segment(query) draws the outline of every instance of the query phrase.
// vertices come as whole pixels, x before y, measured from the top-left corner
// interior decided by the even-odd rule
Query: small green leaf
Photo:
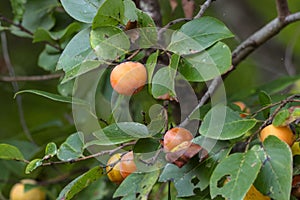
[[[168,94],[172,97],[176,96],[175,87],[175,78],[177,73],[177,69],[179,64],[180,56],[176,54],[173,54],[171,58],[170,64],[168,67],[164,67],[158,70],[154,75],[152,82],[152,93],[155,98],[157,98],[163,95]]]
[[[159,175],[160,170],[158,170],[146,173],[134,173],[127,177],[121,184],[115,192],[113,196],[114,198],[119,197],[123,197],[123,199],[134,199],[147,200],[148,196],[157,180]]]
[[[249,151],[245,153],[235,153],[224,159],[219,163],[213,172],[210,181],[210,190],[212,199],[218,195],[222,195],[225,198],[233,200],[239,200],[243,199],[248,191],[255,180],[257,175],[258,174],[262,164],[258,156],[255,151]],[[226,177],[229,177],[230,180],[222,186],[218,186],[223,183],[219,181],[225,181]]]
[[[44,49],[40,54],[38,60],[38,65],[47,71],[49,71],[54,72],[56,68],[57,63],[61,54],[58,50],[51,46],[47,45],[46,45]]]
[[[138,28],[137,30],[139,34],[139,38],[137,42],[138,42],[138,47],[143,48],[150,48],[155,45],[157,44],[158,37],[157,30],[156,26],[152,18],[146,13],[142,11],[138,10],[137,9],[138,21]]]
[[[123,23],[127,23],[129,21],[134,22],[132,21],[137,21],[138,19],[138,17],[136,11],[137,11],[135,3],[131,0],[124,0],[123,5],[124,3],[124,18]]]
[[[53,142],[49,142],[51,143],[48,143],[45,149],[45,154],[46,156],[50,156],[52,157],[56,155],[57,153],[57,147],[55,143]]]
[[[146,62],[146,66],[148,75],[148,83],[149,91],[151,91],[151,87],[152,77],[156,66],[159,53],[159,50],[155,51],[157,52],[151,54],[148,58]]]
[[[93,20],[92,26],[94,30],[95,29],[99,27],[108,26],[113,26],[123,22],[124,14],[124,5],[122,0],[106,0],[100,7],[97,12]]]
[[[105,0],[75,0],[77,1],[71,0],[61,0],[62,5],[65,11],[72,17],[77,20],[81,22],[87,23],[91,23],[97,12],[97,11],[101,5],[102,5]]]
[[[158,133],[163,129],[165,125],[165,121],[167,117],[166,115],[165,117],[164,107],[158,104],[156,104],[152,106],[151,107],[149,110],[149,116],[151,120],[147,127],[151,135],[154,135]]]
[[[76,159],[83,156],[82,154],[84,149],[84,138],[83,133],[79,132],[78,132],[69,136],[65,142],[61,144],[60,148],[58,150],[57,156],[60,160],[65,161],[70,161],[74,159]]]
[[[184,24],[179,30],[173,33],[172,37],[171,42],[167,48],[169,50],[180,55],[185,55],[197,53],[202,51],[210,46],[216,42],[221,40],[227,38],[233,37],[233,35],[224,24],[220,21],[214,18],[205,16],[207,17],[202,17],[198,19],[193,20]]]
[[[26,167],[25,172],[27,174],[29,174],[37,168],[43,164],[42,159],[36,159],[32,160]]]
[[[271,98],[266,92],[262,91],[260,91],[259,95],[258,95],[260,103],[263,107],[270,105],[272,102]],[[270,108],[266,109],[264,109],[263,112],[264,117],[267,118],[269,117],[270,113]]]
[[[24,5],[26,4],[26,0],[10,0],[13,14],[14,14],[14,21],[19,21],[17,22],[21,21],[22,18],[25,10],[25,6]]]
[[[70,97],[62,96],[60,95],[47,92],[38,90],[24,90],[17,92],[15,95],[15,97],[20,94],[25,93],[30,93],[42,96],[52,100],[60,102],[67,103],[82,105],[86,105],[88,104],[84,101],[83,100]]]
[[[277,113],[272,122],[273,125],[276,126],[287,126],[289,124],[290,112],[286,109],[284,109]]]
[[[112,124],[106,127],[105,128],[93,133],[98,139],[97,141],[93,141],[99,145],[111,145],[118,144],[141,138],[146,138],[151,136],[146,126],[142,124],[133,122],[119,122],[121,123]]]
[[[270,135],[264,140],[263,144],[263,148],[259,148],[257,151],[263,164],[263,166],[255,182],[255,187],[259,189],[263,194],[268,194],[272,199],[276,199],[289,200],[290,196],[291,189],[292,175],[292,165],[293,167],[292,155],[290,147],[284,142],[274,136]]]
[[[249,131],[250,129],[254,127],[256,123],[256,119],[241,119],[238,113],[235,112],[228,107],[220,105],[217,105],[212,108],[206,115],[203,120],[202,124],[199,131],[204,136],[215,139],[223,140],[227,140],[237,138],[243,135]]]
[[[75,35],[67,45],[64,50],[60,57],[56,67],[56,71],[62,69],[66,72],[71,70],[86,61],[91,60],[95,60],[96,56],[92,49],[90,45],[90,28],[86,28],[81,31]]]
[[[129,51],[130,45],[129,39],[126,35],[120,28],[111,26],[105,26],[107,27],[102,27],[95,29],[92,30],[90,34],[90,39],[91,45],[99,59],[102,60],[114,60],[119,57],[125,54]]]
[[[102,167],[98,166],[89,170],[89,171],[78,177],[66,186],[63,189],[60,193],[56,200],[69,200],[82,190],[87,187],[92,183],[97,180],[101,177],[103,176],[103,171]]]
[[[184,56],[183,62],[179,68],[179,72],[189,81],[201,82],[210,80],[223,74],[229,70],[231,66],[231,52],[228,46],[221,42],[217,42],[216,44],[206,50],[192,55]]]
[[[17,147],[7,144],[0,144],[0,159],[11,160],[24,160],[23,154],[20,151]]]

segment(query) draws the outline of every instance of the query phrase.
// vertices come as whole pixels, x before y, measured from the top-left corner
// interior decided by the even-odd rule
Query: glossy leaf
[[[154,74],[152,82],[152,93],[155,98],[157,98],[163,95],[168,94],[172,97],[176,96],[175,87],[175,79],[177,71],[178,66],[179,64],[180,56],[173,54],[171,58],[170,65],[171,66],[161,68]]]
[[[93,19],[95,16],[98,10],[105,0],[88,0],[90,1],[82,0],[75,0],[77,1],[71,0],[61,0],[62,5],[66,12],[75,19],[81,22],[88,23],[92,23]]]
[[[184,56],[184,62],[180,68],[179,67],[179,72],[189,81],[201,82],[205,81],[210,80],[223,74],[229,70],[231,66],[231,52],[228,46],[221,42],[219,42],[214,45],[208,49],[199,53],[188,56]]]
[[[148,196],[157,180],[159,175],[159,170],[154,171],[146,173],[134,173],[127,177],[121,184],[115,192],[113,196],[114,198],[119,197],[124,197],[121,199],[134,199],[147,200]]]
[[[98,140],[94,142],[99,145],[111,145],[118,144],[122,143],[141,138],[145,138],[150,137],[150,135],[146,126],[142,124],[133,122],[119,122],[121,123],[112,124],[106,127],[105,128],[93,133],[98,139]]]
[[[146,62],[146,66],[148,75],[148,86],[150,91],[151,91],[151,87],[152,79],[155,68],[157,64],[158,54],[159,56],[159,51],[157,50],[156,52],[151,54],[148,58]]]
[[[37,0],[31,0],[33,1],[28,1],[25,5],[25,12],[23,16],[22,22],[22,26],[33,32],[38,28],[42,27],[47,30],[51,29],[54,25],[55,24],[55,20],[53,16],[53,11],[57,6],[58,8],[59,4],[57,0],[45,0],[41,1]]]
[[[38,158],[33,160],[26,166],[25,173],[28,174],[29,174],[37,168],[41,166],[43,164],[42,160],[43,161],[42,159],[38,159]]]
[[[93,50],[90,45],[90,37],[89,39],[90,33],[90,29],[88,28],[81,31],[75,35],[67,45],[64,50],[59,59],[56,69],[58,70],[62,69],[66,72],[71,70],[76,67],[80,66],[84,61],[93,60],[95,60],[96,56],[93,51]]]
[[[184,55],[193,54],[202,51],[212,45],[216,42],[221,40],[227,38],[233,37],[233,35],[224,24],[220,21],[216,19],[211,17],[206,16],[198,19],[193,20],[184,24],[178,31],[174,32],[170,43],[167,49],[171,51],[180,55]]]
[[[84,138],[83,133],[79,132],[78,132],[69,136],[65,142],[61,144],[61,145],[58,150],[57,156],[60,160],[65,161],[70,161],[74,159],[76,159],[83,156],[84,144]]]
[[[123,22],[124,14],[124,5],[122,0],[106,0],[101,5],[98,10],[97,13],[94,18],[92,24],[93,29],[95,29],[99,27],[108,26],[113,26]]]
[[[130,47],[130,43],[128,38],[123,31],[119,28],[111,26],[106,26],[108,27],[103,27],[95,29],[92,30],[90,34],[90,39],[92,48],[94,49],[96,54],[100,60],[114,60],[128,52]]]
[[[82,105],[87,105],[85,101],[78,99],[70,97],[62,96],[60,95],[47,92],[38,90],[24,90],[17,92],[15,95],[15,97],[20,94],[25,93],[30,93],[45,97],[46,98],[56,101],[66,103],[72,103]]]
[[[276,199],[289,200],[290,196],[292,177],[292,165],[293,167],[291,149],[287,144],[276,137],[271,135],[266,138],[263,143],[263,148],[257,148],[256,150],[260,156],[261,162],[262,160],[263,165],[257,178],[255,182],[256,188],[260,190],[264,194],[268,194],[271,198]]]
[[[103,171],[102,167],[98,166],[91,169],[87,172],[83,174],[75,179],[70,183],[62,189],[59,195],[56,200],[69,200],[73,198],[74,196],[92,183],[97,180],[101,177],[103,176]]]
[[[46,156],[50,156],[52,157],[56,155],[57,153],[57,147],[55,143],[53,142],[49,142],[51,143],[48,143],[45,149],[45,154]]]
[[[20,151],[17,147],[7,144],[0,144],[0,159],[11,160],[24,160],[23,154]]]
[[[226,198],[233,200],[238,200],[243,199],[253,183],[262,165],[261,161],[255,151],[249,151],[245,153],[236,153],[229,156],[221,161],[217,166],[213,172],[210,181],[210,190],[212,199],[218,195],[222,195],[225,199]],[[222,186],[218,186],[223,184],[219,181],[224,181],[228,177],[227,183]]]
[[[241,119],[238,113],[234,111],[227,107],[221,105],[217,105],[212,108],[205,116],[199,131],[204,136],[215,139],[223,140],[227,140],[237,138],[243,135],[256,125],[256,120],[254,119]]]
[[[273,125],[276,126],[285,126],[289,124],[288,120],[290,117],[290,112],[286,109],[284,109],[277,113],[272,122]]]
[[[262,106],[263,107],[270,105],[272,102],[271,98],[266,92],[262,91],[261,91],[258,96],[259,98],[260,103]],[[270,112],[270,108],[266,109],[264,109],[263,112],[264,117],[267,118],[269,117]]]

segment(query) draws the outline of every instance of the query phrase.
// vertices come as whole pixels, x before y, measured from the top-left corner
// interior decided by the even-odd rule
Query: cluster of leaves
[[[72,163],[113,153],[121,149],[128,150],[127,144],[131,145],[139,173],[134,173],[124,180],[112,196],[127,199],[145,199],[159,191],[166,182],[173,182],[177,198],[193,197],[205,199],[242,199],[253,183],[262,193],[276,199],[289,199],[293,172],[293,159],[290,147],[276,137],[269,137],[262,143],[254,136],[262,123],[269,120],[276,126],[293,125],[298,128],[296,123],[300,116],[299,111],[292,100],[283,103],[278,101],[285,98],[272,100],[272,95],[290,86],[299,77],[279,80],[257,89],[255,94],[250,94],[248,98],[259,111],[245,118],[240,117],[240,111],[236,106],[219,104],[213,106],[208,103],[191,114],[190,120],[201,121],[201,126],[197,127],[197,133],[193,142],[210,151],[208,156],[202,163],[197,155],[181,168],[166,162],[162,152],[160,142],[162,135],[169,127],[176,125],[171,116],[172,110],[167,110],[164,105],[151,105],[164,103],[158,98],[167,94],[171,97],[177,98],[176,84],[183,79],[200,85],[204,88],[203,83],[226,73],[231,67],[231,50],[222,40],[233,37],[233,35],[222,22],[212,17],[203,17],[189,21],[175,31],[157,30],[151,17],[137,8],[132,0],[101,0],[79,1],[62,0],[61,5],[55,0],[44,1],[12,1],[16,21],[20,21],[22,26],[26,31],[10,27],[11,32],[19,36],[32,38],[33,42],[46,42],[45,48],[40,55],[38,63],[43,68],[51,72],[64,71],[64,77],[58,86],[60,94],[54,94],[43,91],[31,90],[21,91],[37,94],[53,100],[72,104],[85,111],[88,117],[84,116],[79,123],[90,125],[89,119],[97,120],[97,128],[89,127],[89,133],[77,132],[69,136],[59,147],[52,141],[46,145],[44,155],[29,162],[16,147],[6,144],[0,144],[0,159],[23,161],[27,163],[25,173],[30,174],[38,168],[63,163]],[[128,59],[145,63],[148,73],[148,90],[142,90],[142,95],[132,98],[132,106],[145,103],[149,105],[135,107],[133,111],[117,112],[124,109],[124,101],[130,101],[119,95],[115,101],[113,92],[107,81],[110,70],[113,65]],[[101,163],[75,179],[62,189],[57,199],[70,199],[93,182],[103,177],[105,163]],[[97,94],[91,98],[101,98],[91,100],[85,90],[82,96],[73,94],[83,89],[75,81],[81,78],[93,77],[93,74],[100,77],[95,78]],[[75,20],[62,30],[54,30],[56,10],[62,8]],[[144,119],[140,119],[137,113],[148,108],[152,109]],[[167,66],[157,68],[158,63],[167,57]],[[236,152],[235,148],[241,143],[247,146],[240,152]],[[137,29],[127,30],[128,23],[134,23]],[[143,95],[153,100],[140,102]],[[96,111],[92,104],[96,102],[101,102]],[[225,178],[230,176],[230,181],[223,186]],[[276,106],[281,108],[281,112],[274,110]],[[86,152],[94,148],[96,153]],[[107,109],[114,100],[113,108]],[[165,37],[164,44],[159,43]]]

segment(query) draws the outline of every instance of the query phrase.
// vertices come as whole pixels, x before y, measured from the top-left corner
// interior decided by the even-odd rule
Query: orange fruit
[[[121,153],[117,153],[112,156],[111,156],[107,162],[106,170],[109,180],[117,184],[120,184],[124,179],[121,174],[120,171],[120,167]]]
[[[181,144],[185,142],[190,142],[193,138],[193,136],[190,131],[184,128],[179,127],[175,127],[167,131],[164,136],[163,145],[165,152],[170,152],[176,147]]]
[[[120,163],[120,172],[122,176],[124,179],[132,173],[136,171],[136,166],[134,162],[134,156],[132,151],[131,151],[127,153],[123,156],[122,157]]]
[[[276,136],[276,137],[285,142],[290,146],[292,146],[295,140],[295,137],[292,131],[288,126],[278,127],[277,127],[272,124],[271,124],[262,129],[260,133],[260,140],[263,142],[267,136],[272,135]]]
[[[21,183],[16,183],[12,188],[10,192],[10,200],[45,200],[46,198],[46,193],[41,189],[37,187],[35,187],[25,192],[25,184],[27,184],[36,185],[36,181],[35,181],[31,179],[24,179],[19,182]]]
[[[129,96],[136,93],[142,89],[145,84],[147,80],[147,71],[144,65],[138,62],[135,62],[130,61],[119,64],[112,71],[110,77],[110,82],[112,87],[117,93]]]
[[[238,106],[239,106],[241,111],[245,113],[241,113],[240,116],[240,117],[244,118],[248,115],[250,114],[250,110],[246,105],[244,102],[240,101],[237,101],[233,103]]]

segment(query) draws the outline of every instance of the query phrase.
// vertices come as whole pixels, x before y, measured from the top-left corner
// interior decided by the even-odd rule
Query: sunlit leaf
[[[11,160],[24,160],[23,154],[20,151],[17,147],[7,144],[0,144],[0,159]]]
[[[25,173],[28,174],[29,174],[37,168],[43,164],[42,159],[38,159],[38,158],[33,160],[26,166]]]
[[[65,142],[61,144],[61,145],[58,150],[57,156],[60,160],[65,161],[70,161],[72,160],[84,156],[82,155],[84,148],[84,138],[83,133],[79,132],[78,132],[69,136]]]

